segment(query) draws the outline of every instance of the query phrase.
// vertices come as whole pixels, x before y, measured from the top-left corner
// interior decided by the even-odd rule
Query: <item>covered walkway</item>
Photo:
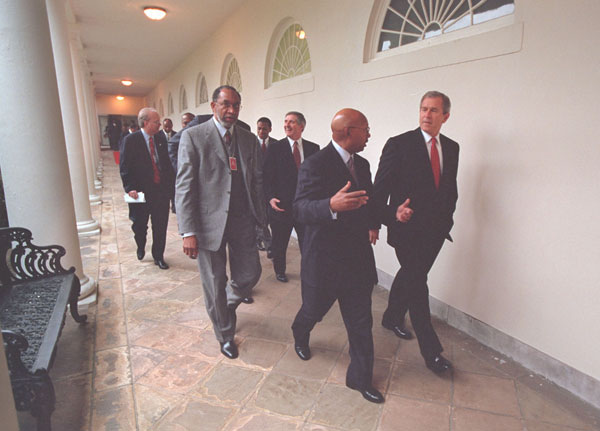
[[[270,263],[262,252],[263,275],[255,291],[255,304],[239,306],[236,342],[240,347],[240,358],[230,361],[220,354],[204,305],[196,263],[183,255],[175,217],[171,214],[165,259],[172,269],[161,272],[148,256],[138,263],[118,171],[110,152],[104,152],[103,204],[93,207],[94,218],[101,222],[102,234],[81,239],[84,272],[99,280],[98,303],[88,307],[89,324],[80,328],[68,316],[52,373],[57,394],[57,409],[53,415],[53,429],[59,431],[82,430],[195,430],[326,431],[335,430],[444,431],[551,431],[600,430],[600,412],[544,379],[453,328],[435,320],[436,329],[456,370],[440,378],[426,369],[419,354],[416,340],[402,342],[379,324],[387,299],[387,290],[377,287],[373,294],[374,333],[376,353],[375,386],[387,396],[384,405],[368,404],[359,393],[343,386],[348,357],[346,336],[339,311],[335,306],[314,331],[311,340],[313,359],[303,363],[294,352],[290,324],[300,304],[299,257],[298,247],[292,247],[288,256],[290,284],[276,282]],[[22,431],[35,429],[34,422],[28,413],[19,413]]]

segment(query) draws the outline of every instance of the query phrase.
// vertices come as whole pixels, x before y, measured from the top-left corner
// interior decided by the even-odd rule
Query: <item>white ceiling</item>
[[[78,31],[83,45],[83,54],[90,68],[96,93],[103,94],[120,94],[132,96],[144,96],[149,92],[223,22],[229,14],[239,7],[246,0],[70,0]],[[141,10],[147,5],[158,6],[167,10],[166,18],[158,22],[147,19]],[[133,80],[134,84],[128,88],[121,85],[120,80],[125,78]]]

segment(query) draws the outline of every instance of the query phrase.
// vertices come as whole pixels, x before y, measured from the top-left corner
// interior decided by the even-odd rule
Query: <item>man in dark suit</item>
[[[370,229],[377,225],[375,210],[368,201],[372,186],[369,164],[365,159],[355,154],[363,150],[370,135],[367,118],[357,110],[343,109],[334,116],[332,123],[332,141],[328,146],[306,160],[300,168],[296,195],[294,203],[294,213],[297,219],[305,228],[302,253],[301,277],[302,283],[302,305],[292,325],[296,353],[302,360],[309,360],[311,356],[309,345],[310,330],[320,321],[337,299],[348,334],[351,360],[346,376],[346,385],[352,389],[358,390],[368,401],[379,403],[384,402],[384,397],[372,384],[374,353],[372,333],[371,294],[377,278],[372,245],[376,239]]]
[[[160,118],[158,112],[152,108],[143,108],[138,115],[138,120],[141,130],[130,134],[126,137],[120,163],[120,172],[125,191],[134,199],[138,199],[138,192],[145,192],[145,203],[135,203],[129,204],[133,232],[137,247],[137,257],[141,261],[145,254],[146,236],[148,225],[148,219],[151,218],[153,242],[152,247],[152,254],[155,264],[161,269],[169,269],[164,259],[164,255],[169,209],[169,201],[172,195],[174,179],[174,173],[168,157],[167,144],[164,134],[159,131],[160,125]]]
[[[163,127],[162,130],[165,135],[167,141],[177,133],[177,131],[173,130],[173,124],[171,119],[169,118],[165,118],[162,123]]]
[[[319,150],[319,145],[303,139],[302,136],[306,123],[305,117],[299,112],[292,111],[287,113],[284,120],[284,130],[286,134],[286,138],[271,144],[267,150],[263,167],[265,196],[269,205],[268,218],[272,233],[272,253],[274,269],[277,280],[281,282],[287,282],[286,269],[286,253],[292,229],[295,228],[297,234],[301,252],[303,241],[303,226],[294,219],[292,209],[296,189],[299,167],[303,161]]]
[[[183,132],[179,143],[176,200],[179,230],[183,237],[183,252],[191,258],[197,258],[202,281],[205,304],[223,355],[232,359],[239,355],[234,339],[236,324],[236,307],[248,296],[260,277],[261,269],[256,242],[256,225],[264,226],[266,222],[262,177],[260,148],[254,135],[237,124],[241,101],[241,95],[232,86],[221,86],[214,91],[211,105],[214,115],[212,119],[196,126],[189,127]],[[226,271],[227,265],[230,271],[229,280]]]
[[[263,165],[266,157],[266,153],[269,146],[278,141],[270,136],[269,135],[272,130],[272,123],[270,119],[266,117],[262,117],[257,120],[257,137],[263,156]],[[267,250],[267,258],[272,258],[272,251],[271,247],[272,239],[270,231],[267,226],[264,232],[257,232],[257,248],[262,251]],[[267,207],[269,206],[267,202]]]
[[[404,316],[408,309],[418,341],[421,353],[428,368],[437,373],[450,369],[452,364],[440,354],[444,351],[431,322],[427,276],[445,240],[451,240],[450,231],[453,225],[453,215],[458,197],[456,180],[459,150],[458,143],[439,133],[442,125],[450,116],[450,100],[445,94],[431,90],[422,97],[420,107],[419,128],[391,138],[387,142],[383,150],[375,180],[373,197],[381,220],[388,228],[388,242],[394,249],[401,267],[394,280],[390,292],[387,308],[383,316],[382,325],[401,338],[409,339],[413,335],[404,328]]]

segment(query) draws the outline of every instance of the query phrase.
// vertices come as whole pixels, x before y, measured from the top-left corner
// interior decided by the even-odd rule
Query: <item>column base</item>
[[[78,305],[84,305],[95,304],[97,301],[97,291],[98,285],[97,281],[90,277],[84,274],[80,280],[81,288]]]
[[[83,237],[92,236],[101,233],[101,228],[99,224],[96,220],[92,219],[90,220],[81,222],[77,222],[77,226],[78,236]]]
[[[94,184],[96,189],[98,190],[102,188],[102,182],[96,179],[95,181],[94,179]]]
[[[90,204],[91,206],[100,205],[102,202],[101,197],[98,195],[93,194],[95,195],[90,194],[89,197]]]

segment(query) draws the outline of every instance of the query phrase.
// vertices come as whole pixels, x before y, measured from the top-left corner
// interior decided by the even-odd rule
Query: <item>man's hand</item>
[[[197,248],[197,240],[195,235],[191,235],[183,238],[183,252],[189,257],[193,259],[197,257],[198,246]]]
[[[275,211],[280,212],[284,212],[285,210],[279,207],[277,204],[280,203],[280,200],[276,198],[272,198],[269,203],[270,203],[270,205]]]
[[[367,203],[368,197],[365,190],[354,191],[352,192],[348,192],[352,182],[348,181],[345,186],[340,189],[330,200],[330,209],[334,212],[341,212],[353,210],[359,208]]]
[[[369,232],[369,239],[371,244],[375,245],[377,241],[379,238],[379,230],[377,229],[370,229]]]
[[[410,199],[406,199],[404,203],[398,207],[396,213],[396,220],[402,223],[406,223],[411,219],[413,212],[413,210],[408,206],[410,203]]]
[[[134,199],[137,199],[138,198],[138,194],[136,190],[131,190],[133,191],[128,192],[128,195]]]

